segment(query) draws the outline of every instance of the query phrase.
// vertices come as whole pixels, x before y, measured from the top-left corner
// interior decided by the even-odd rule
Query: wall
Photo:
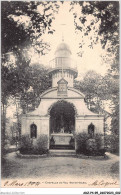
[[[47,134],[49,139],[49,128],[50,130],[49,123],[50,125],[49,114],[48,109],[52,107],[55,103],[59,101],[59,99],[54,99],[54,98],[52,99],[42,99],[39,107],[33,112],[26,115],[23,115],[22,120],[22,132],[21,130],[22,135],[25,134],[29,134],[30,136],[30,125],[34,123],[35,124],[37,125],[37,136],[41,135],[40,134]],[[76,115],[75,126],[76,133],[87,132],[88,132],[88,124],[89,126],[91,122],[92,123],[95,125],[95,133],[105,134],[104,133],[104,117],[94,113],[90,112],[84,102],[84,100],[80,94],[80,98],[74,99],[75,98],[69,99],[65,99],[65,101],[66,101],[73,104],[76,111]],[[72,95],[73,92],[70,91],[71,95]],[[75,91],[74,93],[76,94]],[[49,144],[48,147],[49,149]],[[51,97],[53,97],[52,95]]]
[[[32,116],[28,117],[24,116],[22,118],[22,126],[21,133],[22,135],[26,134],[30,135],[30,125],[34,123],[37,127],[37,137],[39,137],[39,135],[44,134],[48,136],[49,139],[49,119],[48,115],[47,117]],[[48,146],[49,148],[49,145]]]
[[[63,75],[64,79],[68,82],[68,87],[73,87],[73,82],[74,78],[73,74],[68,71],[64,72]],[[62,72],[57,71],[59,72],[55,73],[53,73],[52,78],[52,87],[57,87],[58,86],[57,82],[62,78]]]
[[[78,117],[80,116],[76,117],[76,126],[75,130],[76,128],[76,133],[86,132],[87,134],[88,130],[88,124],[89,126],[92,122],[95,127],[95,133],[105,134],[104,133],[104,118],[100,116],[101,117],[87,116],[83,117],[85,116]]]

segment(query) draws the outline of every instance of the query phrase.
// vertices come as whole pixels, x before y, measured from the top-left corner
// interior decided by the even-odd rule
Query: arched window
[[[30,134],[31,138],[37,138],[37,126],[34,124],[33,123],[30,127]]]
[[[92,139],[93,136],[94,138],[94,132],[95,126],[91,123],[88,127],[88,133]]]

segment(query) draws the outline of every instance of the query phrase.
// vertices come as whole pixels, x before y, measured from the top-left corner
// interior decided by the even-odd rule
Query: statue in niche
[[[37,136],[37,126],[33,123],[31,126],[31,138],[36,138]]]
[[[74,126],[75,125],[71,124],[70,129],[70,133],[74,133]]]
[[[61,115],[61,120],[60,129],[60,133],[64,133],[64,122],[63,115]]]
[[[64,133],[64,127],[61,127],[61,128],[60,132],[63,133]]]
[[[92,139],[94,136],[94,132],[95,126],[91,123],[88,127],[88,133]]]

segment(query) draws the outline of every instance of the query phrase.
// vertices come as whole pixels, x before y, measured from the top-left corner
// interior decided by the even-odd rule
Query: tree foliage
[[[2,54],[4,54],[2,61],[2,102],[7,100],[5,99],[11,95],[16,95],[24,93],[30,86],[30,82],[32,79],[32,73],[30,73],[30,60],[24,54],[24,48],[27,48],[31,43],[39,53],[43,54],[45,48],[46,49],[47,44],[42,41],[37,40],[47,31],[49,33],[53,33],[54,31],[51,26],[52,21],[54,18],[54,14],[58,12],[59,7],[58,3],[54,2],[30,2],[16,1],[18,2],[10,1],[3,1],[1,7],[2,7],[1,11],[2,11],[1,15],[2,15],[1,19],[2,27],[1,31],[2,39]],[[13,52],[15,55],[15,62],[14,64],[9,61],[6,54],[8,52]],[[31,74],[31,79],[29,74],[29,73]],[[44,88],[42,85],[40,88]],[[41,77],[39,75],[38,79]],[[37,70],[36,73],[38,76]],[[44,72],[44,67],[43,70]],[[40,69],[39,72],[40,74]]]
[[[91,98],[96,97],[96,96],[103,100],[108,100],[112,98],[112,94],[116,96],[118,92],[118,83],[116,79],[115,83],[113,77],[110,76],[112,75],[107,75],[103,76],[99,74],[94,71],[88,71],[85,75],[83,79],[79,81],[76,81],[75,86],[77,88],[81,91],[87,96]]]
[[[59,6],[56,2],[39,2],[15,1],[17,2],[11,1],[3,1],[1,7],[2,7],[1,12],[2,10],[1,16],[2,14],[1,21],[1,32],[2,38],[1,36],[2,42],[2,53],[5,53],[9,51],[13,51],[15,52],[20,49],[19,48],[27,46],[31,44],[32,44],[37,47],[38,43],[42,52],[44,48],[44,47],[48,45],[46,43],[44,44],[42,40],[38,42],[38,40],[42,35],[44,33],[47,31],[49,33],[53,33],[54,31],[51,26],[52,22],[54,18],[54,14],[58,12]]]
[[[116,142],[120,143],[117,137],[119,138],[119,2],[117,1],[81,1],[76,2],[76,1],[71,3],[74,15],[74,21],[77,32],[81,32],[82,34],[82,41],[79,46],[80,48],[80,53],[83,49],[83,44],[84,46],[83,37],[87,35],[90,41],[89,48],[93,48],[94,45],[98,43],[98,44],[101,43],[103,49],[105,49],[105,56],[102,56],[103,61],[110,64],[110,67],[108,71],[107,75],[101,78],[100,76],[96,78],[94,73],[94,78],[90,77],[89,78],[89,74],[85,76],[84,80],[80,84],[80,90],[83,90],[85,94],[86,93],[93,94],[95,97],[96,93],[101,99],[105,99],[113,101],[112,102],[112,116],[111,129],[112,135],[116,138],[112,145],[117,145]],[[75,5],[76,5],[81,8],[79,13],[75,8]],[[117,149],[118,151],[118,146]]]
[[[104,109],[105,111],[105,107],[103,107],[103,101],[107,101],[107,103],[110,99],[110,110],[111,112],[109,116],[111,117],[111,125],[110,129],[111,135],[107,137],[110,139],[110,143],[111,151],[114,152],[119,152],[119,82],[117,78],[117,75],[108,74],[104,76],[102,76],[93,71],[88,71],[84,77],[81,81],[76,81],[75,83],[75,87],[85,94],[85,100],[87,104],[91,111],[98,113],[103,111]]]
[[[55,2],[33,2],[15,1],[17,2],[11,1],[3,1],[1,7],[2,15],[1,19],[2,27],[1,32],[2,38],[1,36],[2,42],[2,54],[4,54],[2,61],[2,102],[6,100],[9,96],[13,95],[14,96],[20,94],[21,97],[32,85],[35,90],[35,85],[39,83],[39,78],[41,84],[41,79],[44,84],[39,85],[40,88],[39,94],[46,86],[44,79],[47,78],[45,75],[43,77],[44,68],[37,70],[36,66],[33,72],[33,74],[30,65],[30,60],[24,54],[24,49],[31,45],[34,46],[37,51],[42,54],[44,53],[44,50],[48,48],[48,44],[39,39],[44,32],[53,33],[54,31],[51,26],[55,13],[57,13],[59,8],[59,4]],[[11,63],[7,58],[6,53],[11,53],[15,54],[15,64]],[[35,79],[32,84],[31,82],[33,79],[32,77],[34,75]],[[36,80],[38,76],[38,81]]]
[[[37,98],[43,90],[46,90],[50,85],[50,81],[47,75],[47,69],[41,66],[33,66],[35,67],[30,66],[30,59],[24,54],[26,48],[27,50],[30,46],[34,47],[35,51],[42,55],[46,53],[44,52],[49,49],[49,45],[41,39],[42,36],[45,32],[49,34],[54,32],[54,30],[51,26],[52,22],[54,19],[55,15],[58,11],[60,5],[56,2],[46,2],[8,1],[3,1],[1,4],[1,23],[2,57],[2,64],[1,68],[2,82],[2,142],[3,140],[2,147],[3,150],[4,145],[6,126],[6,110],[9,98],[12,97],[21,101],[21,107],[23,110],[27,110],[28,104],[32,104],[32,107],[35,108],[34,102],[38,102]],[[13,64],[9,59],[11,54],[15,56],[15,61]],[[28,92],[30,88],[34,89],[30,92]]]
[[[74,11],[75,25],[77,30],[82,31],[84,32],[84,36],[90,36],[90,43],[93,47],[93,44],[98,42],[99,39],[101,43],[103,48],[104,48],[108,45],[109,41],[111,46],[106,49],[110,52],[115,52],[115,55],[119,50],[119,2],[117,1],[104,1],[106,2],[100,1],[86,1],[88,2],[83,1],[79,1],[77,2],[72,2],[72,6],[74,10],[74,6],[76,4],[78,4],[80,7],[81,13],[79,14],[75,11]],[[90,33],[92,30],[94,34],[92,35],[90,35]],[[94,39],[94,35],[98,35],[95,37],[95,41]],[[97,30],[96,26],[97,24],[98,28]],[[89,16],[90,16],[90,18],[86,17]],[[88,24],[87,22],[88,19]]]
[[[48,75],[48,71],[45,67],[38,65],[34,65],[30,67],[29,68],[27,71],[27,81],[29,85],[29,87],[25,89],[21,96],[20,100],[22,108],[27,111],[33,110],[39,105],[40,101],[40,97],[39,97],[41,93],[50,87],[51,87],[51,81],[49,76]]]

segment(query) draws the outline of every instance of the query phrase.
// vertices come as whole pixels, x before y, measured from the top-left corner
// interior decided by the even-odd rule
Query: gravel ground
[[[118,179],[119,177],[119,156],[114,155],[109,153],[107,153],[108,158],[97,159],[91,158],[86,158],[84,159],[72,157],[50,157],[30,159],[22,159],[17,157],[15,152],[13,152],[7,154],[2,164],[2,178],[6,179],[12,178],[12,179],[16,178],[20,178],[24,179],[29,178],[41,178],[39,179],[48,178],[58,178],[65,177],[84,178],[88,178],[93,179],[97,177],[107,178]]]

